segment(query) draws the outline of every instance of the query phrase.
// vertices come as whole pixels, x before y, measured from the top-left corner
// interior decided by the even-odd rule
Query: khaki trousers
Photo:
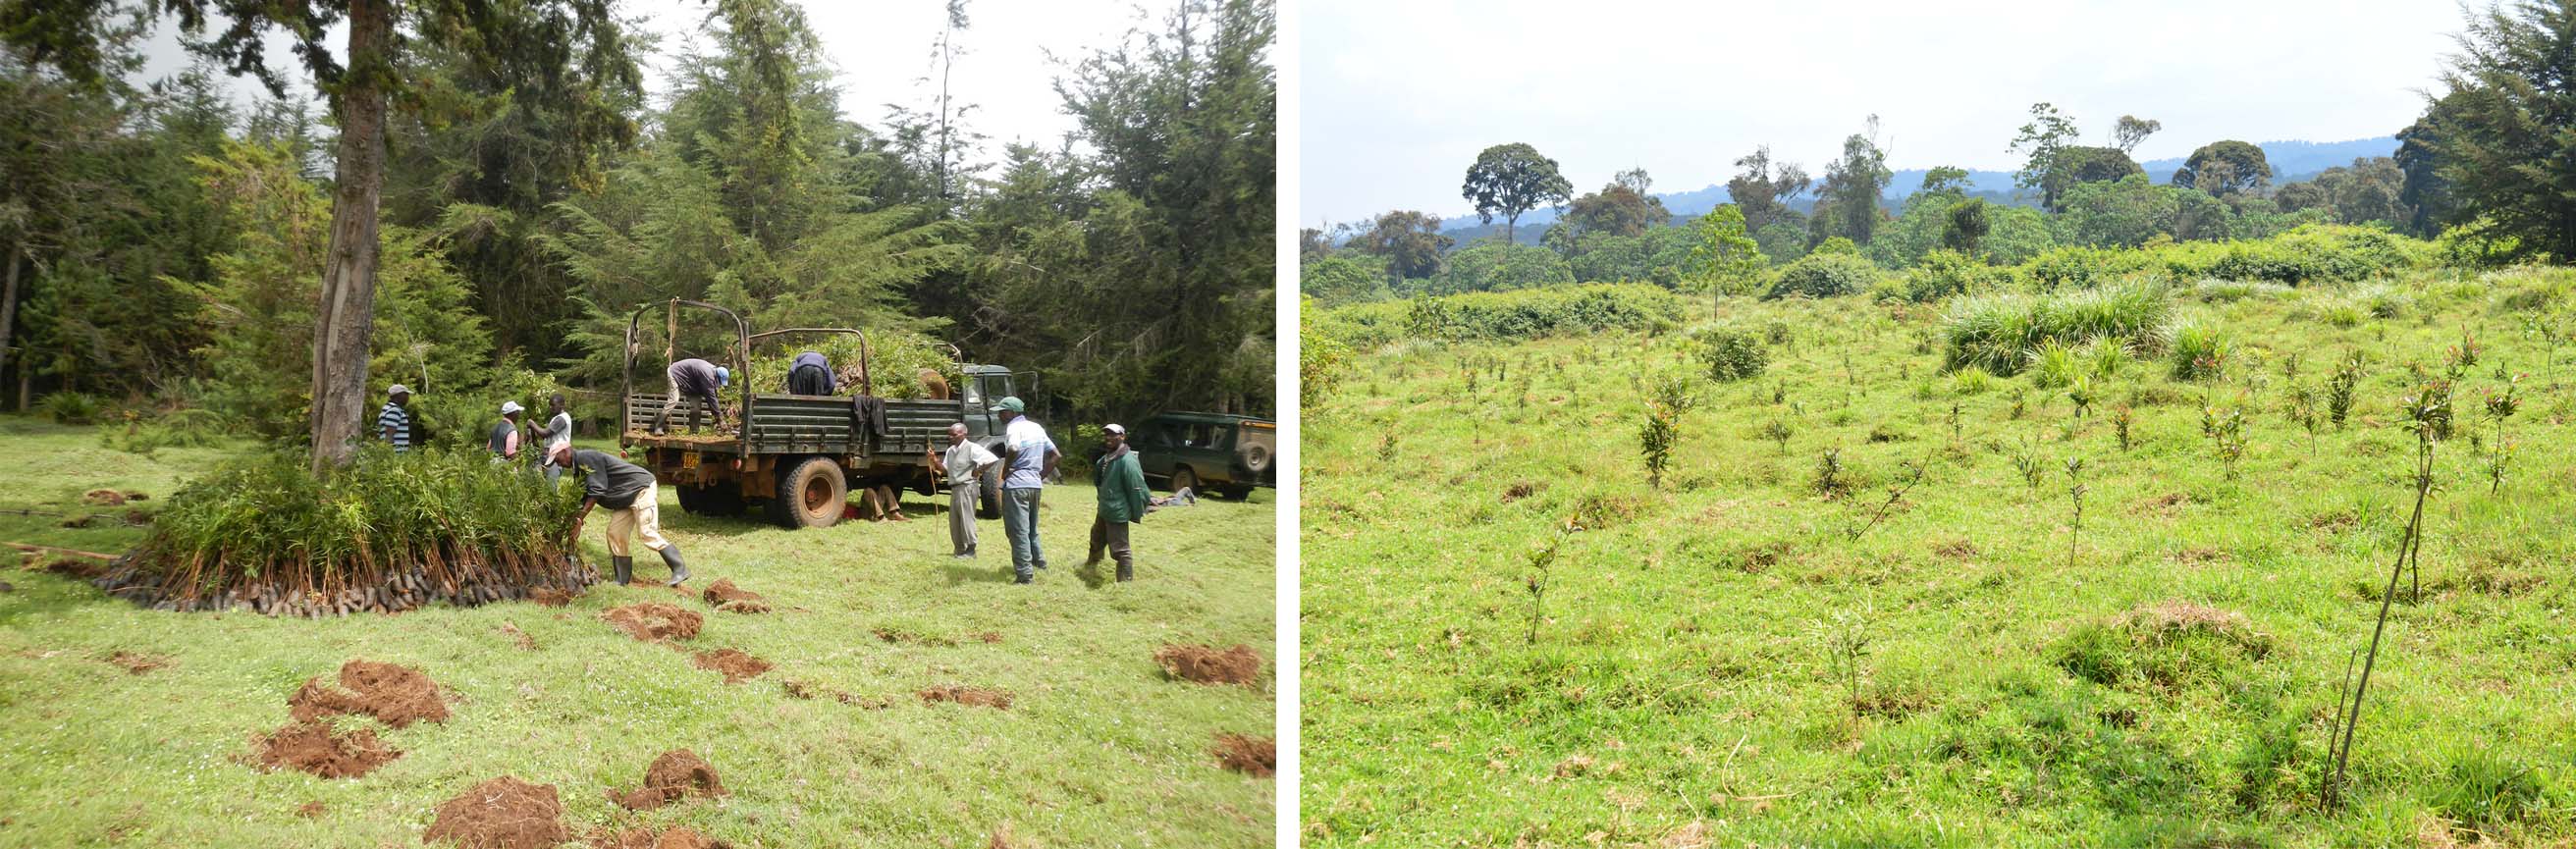
[[[630,556],[629,535],[638,539],[649,550],[658,552],[670,545],[659,530],[657,485],[648,485],[628,508],[612,511],[606,528],[607,546],[612,556],[621,557]]]

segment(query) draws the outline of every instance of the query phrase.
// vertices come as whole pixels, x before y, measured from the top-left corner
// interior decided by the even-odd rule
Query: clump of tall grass
[[[2026,353],[2033,384],[2041,389],[2055,389],[2070,385],[2083,373],[2075,349],[2062,340],[2052,338],[2044,340]]]
[[[47,395],[37,402],[37,408],[57,424],[84,425],[96,422],[106,409],[106,402],[94,394],[72,391],[58,391]]]
[[[2169,334],[2168,347],[2173,379],[2191,381],[2217,378],[2222,375],[2234,348],[2232,340],[2221,327],[2204,321],[2192,320],[2173,325]]]
[[[2152,350],[2163,346],[2162,331],[2170,317],[2171,301],[2163,286],[2142,282],[2128,282],[2048,295],[1995,295],[1962,297],[1953,303],[1946,320],[1947,351],[1944,368],[1952,370],[1973,366],[2004,377],[2019,373],[2028,363],[2028,353],[2051,341],[2072,347],[2106,338],[2138,350]]]
[[[268,452],[226,465],[184,486],[155,518],[150,534],[122,560],[110,592],[178,609],[249,607],[266,612],[347,612],[360,609],[399,609],[436,600],[476,603],[584,581],[568,563],[575,547],[566,534],[582,499],[578,486],[552,487],[530,466],[496,462],[485,452],[429,449],[402,455],[371,445],[350,465],[317,478],[300,452]]]

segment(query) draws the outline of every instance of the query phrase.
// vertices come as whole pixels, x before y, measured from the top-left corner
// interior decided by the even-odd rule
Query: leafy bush
[[[2163,287],[2144,283],[2125,283],[2050,295],[2001,295],[1971,296],[1954,301],[1946,320],[1947,351],[1944,368],[1954,370],[1972,365],[1992,374],[2007,376],[2019,373],[2027,364],[2027,354],[2051,339],[2070,346],[2108,338],[2140,351],[2162,349],[2162,332],[2172,307]]]
[[[36,406],[49,418],[58,424],[83,425],[95,423],[105,409],[105,402],[97,396],[86,393],[71,391],[59,391],[46,395]]]
[[[2428,243],[2368,227],[2309,223],[2266,240],[2186,243],[2155,251],[2157,261],[2171,274],[2180,279],[2207,278],[2246,281],[2263,281],[2293,286],[2319,282],[2344,282],[2386,277],[2428,264],[2432,252]]]
[[[1697,355],[1709,367],[1711,378],[1719,382],[1728,382],[1759,376],[1767,366],[1767,354],[1761,342],[1753,333],[1731,327],[1719,326],[1700,331],[1695,337]]]
[[[2149,265],[2146,252],[2081,246],[2067,246],[2042,252],[2020,266],[2020,273],[2043,291],[2091,288],[2144,269]]]
[[[1854,294],[1870,288],[1879,278],[1877,265],[1853,253],[1820,251],[1789,264],[1780,271],[1771,289],[1765,295],[1765,299],[1796,295],[1819,298]]]
[[[1906,274],[1904,285],[1904,299],[1917,303],[1932,303],[1957,295],[1989,291],[2010,285],[2013,280],[2012,270],[1995,268],[1958,252],[1939,248],[1930,252]]]
[[[1547,287],[1504,293],[1478,293],[1432,298],[1416,298],[1405,308],[1404,329],[1408,335],[1428,339],[1517,339],[1621,329],[1636,330],[1676,319],[1682,310],[1679,298],[1671,293],[1650,284],[1629,283]]]
[[[2222,328],[2207,322],[2192,320],[2175,324],[2170,331],[2169,352],[2173,377],[2178,380],[2214,379],[2222,374],[2233,351],[2232,341]]]
[[[924,368],[938,371],[953,390],[963,386],[964,373],[947,346],[919,333],[876,331],[868,334],[864,366],[871,392],[883,398],[918,398],[924,394],[917,373]],[[774,345],[755,352],[749,364],[748,387],[754,393],[782,393],[795,356],[809,349],[822,353],[836,371],[852,377],[840,381],[839,394],[855,394],[862,390],[854,383],[863,359],[859,337],[839,333],[794,335],[778,338]],[[644,380],[639,360],[639,383]]]

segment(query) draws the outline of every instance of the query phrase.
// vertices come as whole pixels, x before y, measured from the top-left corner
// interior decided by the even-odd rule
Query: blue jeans
[[[1042,490],[1038,488],[1015,488],[1003,490],[1002,517],[1010,546],[1015,574],[1019,579],[1033,578],[1033,568],[1045,568],[1045,560],[1039,546],[1037,530],[1037,520]]]

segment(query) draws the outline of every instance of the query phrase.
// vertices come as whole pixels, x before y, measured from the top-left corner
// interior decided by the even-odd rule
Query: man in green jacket
[[[1104,452],[1097,462],[1094,477],[1098,498],[1098,510],[1091,531],[1089,564],[1098,565],[1105,548],[1116,562],[1116,580],[1124,583],[1133,579],[1133,560],[1130,544],[1129,525],[1144,518],[1150,494],[1136,454],[1125,445],[1125,428],[1115,423],[1103,426]]]

